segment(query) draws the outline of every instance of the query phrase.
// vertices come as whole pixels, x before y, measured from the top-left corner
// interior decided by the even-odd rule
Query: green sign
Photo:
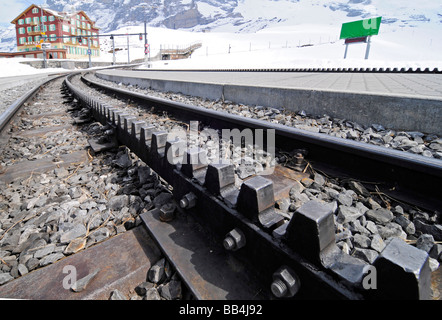
[[[363,37],[374,35],[378,35],[382,17],[373,18],[345,23],[342,26],[340,37],[340,39],[345,39]]]

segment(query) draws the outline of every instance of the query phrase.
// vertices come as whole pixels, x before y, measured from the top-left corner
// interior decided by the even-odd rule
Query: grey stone
[[[110,199],[108,203],[108,208],[114,211],[118,211],[122,209],[124,207],[128,206],[129,202],[129,197],[126,195],[118,195],[120,196],[115,196]]]
[[[73,240],[77,238],[85,236],[87,231],[85,226],[82,224],[76,224],[75,226],[68,231],[62,234],[60,238],[60,243],[63,244],[67,244],[71,242]]]
[[[153,202],[156,208],[160,208],[165,204],[173,200],[173,195],[169,193],[165,192],[162,192],[153,199]]]
[[[315,173],[314,176],[314,181],[317,185],[322,186],[324,185],[326,181],[325,177],[318,173]]]
[[[369,210],[366,213],[366,217],[371,220],[377,223],[385,225],[386,224],[390,222],[394,219],[394,216],[392,212],[384,208],[377,208],[379,209]]]
[[[151,169],[147,167],[138,167],[138,176],[140,185],[143,185],[150,181],[151,177]]]
[[[19,264],[17,268],[18,268],[18,270],[19,274],[23,276],[24,275],[28,273],[29,272],[25,265],[23,264]]]
[[[72,198],[70,199],[75,199],[80,198],[80,197],[83,193],[80,187],[74,187],[70,189],[69,190],[69,196]]]
[[[38,259],[34,258],[30,258],[26,263],[25,266],[27,267],[28,271],[31,271],[38,267],[40,262]]]
[[[62,253],[55,253],[48,255],[44,257],[40,260],[40,266],[45,266],[55,262],[64,257],[64,254]]]
[[[350,195],[346,192],[341,192],[337,197],[336,199],[339,203],[348,207],[352,207],[351,206],[353,202],[353,199],[351,195]]]
[[[406,239],[406,233],[402,230],[401,226],[393,222],[389,222],[391,223],[388,223],[384,226],[380,226],[379,229],[379,235],[385,240],[391,237],[395,237],[399,238]]]
[[[50,244],[46,246],[45,247],[38,250],[34,253],[34,258],[39,259],[40,259],[45,256],[54,252],[55,248],[55,244]]]
[[[385,247],[385,243],[382,239],[380,235],[376,234],[371,238],[370,248],[380,253]]]
[[[350,230],[354,233],[359,233],[367,235],[370,235],[370,233],[366,228],[362,226],[359,220],[354,220],[350,222],[349,223]]]
[[[0,285],[4,285],[3,284],[8,282],[13,279],[15,278],[8,273],[0,273]]]
[[[412,235],[416,232],[416,229],[414,223],[409,220],[404,216],[402,215],[398,215],[394,220],[394,222],[400,225],[407,234]]]
[[[370,196],[370,192],[360,183],[356,181],[350,181],[348,184],[351,190],[352,189],[357,194],[361,196],[368,197]]]
[[[429,256],[440,261],[442,261],[442,244],[435,244],[429,254],[431,255]]]
[[[367,221],[365,228],[373,234],[377,234],[378,233],[378,229],[375,223],[371,221]]]
[[[115,161],[114,159],[114,164],[124,169],[130,167],[132,164],[132,160],[128,154],[127,153],[123,153],[123,154],[119,156]]]
[[[149,269],[147,277],[148,277],[148,281],[158,284],[159,283],[164,279],[165,272],[164,268],[165,264],[165,258],[161,259],[156,263]]]
[[[375,261],[379,254],[375,250],[360,248],[355,248],[353,253],[353,257],[354,256],[363,260],[371,264]]]
[[[431,234],[436,241],[442,241],[442,225],[438,224],[433,224],[435,225],[428,224],[416,218],[413,222],[417,231],[419,231],[425,234]]]
[[[429,263],[430,269],[432,272],[436,271],[439,267],[439,263],[436,259],[429,257]]]
[[[340,241],[342,242],[338,242],[337,245],[344,253],[349,255],[351,250],[349,246],[345,241]]]
[[[294,183],[293,187],[290,189],[290,193],[289,194],[291,199],[295,200],[295,199],[291,197],[296,193],[301,194],[305,188],[299,181],[295,180]]]
[[[434,245],[434,239],[432,235],[427,234],[423,234],[417,239],[416,243],[416,247],[428,253],[430,252]]]
[[[173,280],[160,287],[159,290],[161,297],[162,297],[168,300],[174,300],[179,299],[183,296],[182,295],[181,281]]]
[[[369,247],[371,242],[370,238],[365,235],[359,234],[355,234],[353,237],[353,241],[356,247],[363,248],[367,248]]]
[[[144,300],[161,300],[161,297],[157,289],[155,288],[150,288],[146,290],[146,294],[144,296]]]
[[[118,290],[116,289],[117,290],[113,290],[111,293],[109,300],[128,300],[128,298],[122,293]]]
[[[144,282],[140,284],[135,288],[135,292],[140,296],[142,296],[146,295],[147,290],[151,288],[153,288],[154,284],[150,282]]]
[[[338,210],[337,221],[338,222],[343,224],[358,219],[359,217],[363,215],[363,213],[356,208],[355,207],[351,207],[344,205],[340,205]]]

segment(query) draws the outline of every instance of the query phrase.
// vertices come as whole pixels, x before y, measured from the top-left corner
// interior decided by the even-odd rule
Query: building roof
[[[54,10],[46,8],[41,8],[43,7],[33,4],[32,4],[13,20],[11,22],[12,24],[16,24],[18,19],[19,19],[27,13],[27,12],[35,7],[43,9],[44,12],[49,13],[49,14],[62,19],[68,17],[82,13],[84,14],[86,18],[91,24],[94,29],[100,29],[95,26],[95,22],[91,20],[85,12],[81,10],[70,14],[62,12],[58,12]]]

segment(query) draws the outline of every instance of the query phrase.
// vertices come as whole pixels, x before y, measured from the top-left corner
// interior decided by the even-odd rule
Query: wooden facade
[[[88,17],[84,11],[72,12],[58,12],[53,10],[42,8],[34,4],[25,10],[10,23],[16,25],[17,52],[24,52],[37,51],[42,50],[36,46],[43,40],[51,45],[51,49],[66,49],[66,56],[63,58],[86,58],[88,55],[88,40],[89,38],[92,58],[99,56],[100,47],[99,44],[99,30],[95,25],[93,21]]]

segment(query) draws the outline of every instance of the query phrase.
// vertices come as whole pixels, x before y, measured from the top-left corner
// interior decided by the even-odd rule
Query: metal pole
[[[368,59],[370,51],[371,41],[371,36],[368,36],[367,39],[367,44],[365,56],[365,59]]]
[[[128,64],[130,64],[130,60],[129,47],[129,35],[127,35],[127,46],[128,60]]]
[[[115,44],[114,37],[113,35],[111,36],[112,40],[112,46],[113,58],[112,65],[115,65],[116,60],[115,53]]]
[[[344,56],[344,59],[346,59],[348,51],[348,48],[349,44],[346,44]]]
[[[147,24],[145,20],[144,23],[144,39],[145,47],[144,45],[145,55],[147,55]]]
[[[91,57],[91,39],[89,38],[87,39],[88,43],[88,47],[89,63],[89,68],[92,68]]]

